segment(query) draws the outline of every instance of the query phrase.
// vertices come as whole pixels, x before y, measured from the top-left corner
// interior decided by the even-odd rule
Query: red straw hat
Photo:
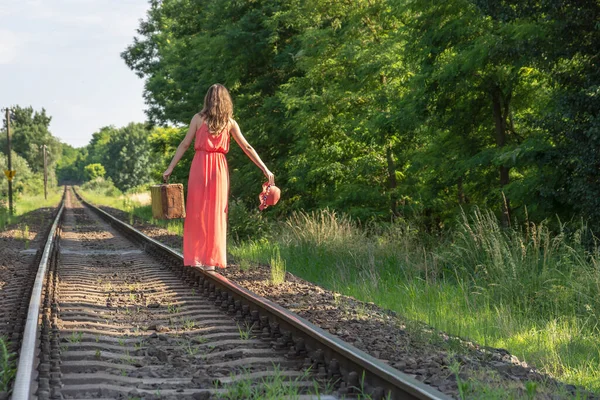
[[[258,209],[263,210],[269,206],[275,205],[279,201],[280,195],[280,190],[276,185],[271,185],[267,182],[262,185],[263,190],[259,196],[260,205]]]

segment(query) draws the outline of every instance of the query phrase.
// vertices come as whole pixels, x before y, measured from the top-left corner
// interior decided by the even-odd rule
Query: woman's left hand
[[[267,169],[264,173],[266,177],[268,180],[268,182],[270,185],[274,185],[274,174],[270,171]]]
[[[167,182],[169,178],[172,173],[173,170],[171,168],[167,168],[163,174],[163,178],[164,182]]]

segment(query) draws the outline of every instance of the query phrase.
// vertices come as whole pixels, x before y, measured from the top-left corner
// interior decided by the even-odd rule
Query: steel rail
[[[320,349],[322,359],[327,360],[325,364],[330,364],[332,359],[339,364],[339,369],[347,385],[362,391],[369,387],[371,392],[377,393],[374,398],[396,399],[449,400],[451,397],[395,369],[346,342],[341,340],[294,313],[230,281],[226,277],[214,272],[206,272],[196,268],[187,268],[183,271],[190,270],[203,281],[207,281],[233,295],[234,299],[238,299],[264,315],[266,313],[271,321],[275,321],[281,325],[281,331],[290,330],[301,337],[307,348],[313,351]],[[114,227],[144,244],[144,249],[150,247],[166,256],[183,268],[183,257],[181,253],[149,237],[133,227],[83,199],[76,191],[75,193],[78,199]]]
[[[51,252],[54,246],[57,229],[60,220],[62,216],[65,205],[65,195],[62,196],[61,205],[55,218],[46,241],[41,259],[36,276],[30,300],[23,337],[19,354],[19,358],[12,397],[13,400],[27,400],[33,397],[32,393],[34,372],[37,367],[35,363],[38,334],[40,330],[40,307],[42,299],[42,291],[48,267],[48,263]]]

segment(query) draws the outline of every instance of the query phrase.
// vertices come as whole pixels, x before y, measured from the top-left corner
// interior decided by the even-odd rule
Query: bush
[[[115,187],[111,179],[110,178],[106,179],[99,177],[86,183],[81,186],[82,190],[94,192],[103,194],[107,196],[113,197],[117,197],[122,195],[121,191]]]
[[[232,239],[237,242],[249,239],[257,240],[267,235],[270,231],[270,227],[266,220],[258,209],[252,210],[248,210],[241,200],[233,200],[229,202],[229,234]]]
[[[12,169],[16,171],[16,175],[13,181],[13,190],[15,195],[22,193],[38,194],[43,193],[43,174],[34,174],[31,169],[26,160],[13,151],[12,154]],[[8,191],[8,183],[3,171],[0,171],[0,197],[7,199]],[[8,169],[8,164],[7,157],[3,154],[0,153],[0,170]]]
[[[126,191],[127,194],[132,194],[145,193],[150,192],[150,186],[154,184],[151,183],[148,183],[139,185],[136,186],[131,188]]]
[[[94,180],[98,178],[102,178],[104,177],[106,172],[104,167],[100,164],[99,163],[95,163],[93,164],[89,164],[84,167],[84,174],[86,179],[89,180]]]

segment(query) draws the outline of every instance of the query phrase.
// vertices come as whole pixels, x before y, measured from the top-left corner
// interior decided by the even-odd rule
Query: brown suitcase
[[[160,184],[160,185],[151,185],[152,214],[155,219],[172,219],[185,218],[184,192],[182,184]]]

